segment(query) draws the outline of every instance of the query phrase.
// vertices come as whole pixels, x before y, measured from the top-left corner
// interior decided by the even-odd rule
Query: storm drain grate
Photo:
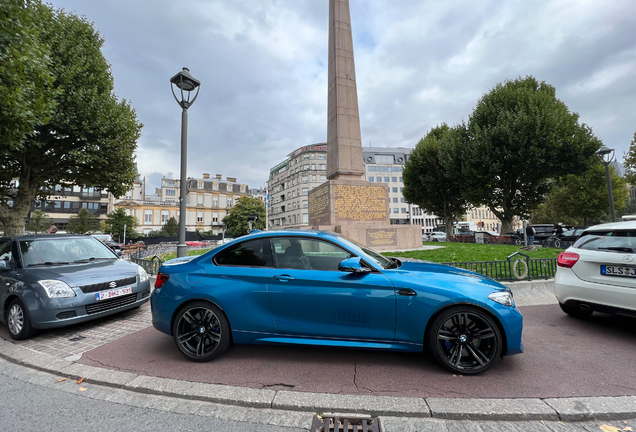
[[[338,416],[331,417],[327,416],[323,417],[319,416],[314,416],[311,429],[311,432],[380,432],[379,422],[379,418],[338,417]]]

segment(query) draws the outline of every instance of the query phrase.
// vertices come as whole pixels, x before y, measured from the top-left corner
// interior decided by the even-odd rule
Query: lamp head
[[[595,153],[602,157],[605,163],[609,164],[612,160],[614,156],[614,149],[611,149],[604,145]]]
[[[193,77],[189,72],[189,68],[183,67],[182,71],[173,76],[170,80],[170,82],[180,88],[181,90],[189,92],[200,86],[201,82]]]

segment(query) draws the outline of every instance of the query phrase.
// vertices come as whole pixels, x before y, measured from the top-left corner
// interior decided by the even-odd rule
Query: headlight
[[[69,285],[62,281],[58,280],[40,280],[39,283],[45,290],[45,291],[50,298],[61,298],[74,297],[76,296],[75,292],[71,289]]]
[[[147,272],[140,266],[138,266],[138,273],[140,278],[139,279],[140,283],[148,281],[149,278]]]
[[[512,307],[514,306],[514,302],[512,293],[509,291],[501,291],[499,292],[495,292],[489,295],[488,297],[489,299],[506,306]]]

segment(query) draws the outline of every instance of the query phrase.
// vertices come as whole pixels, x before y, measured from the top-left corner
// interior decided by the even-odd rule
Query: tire
[[[575,318],[582,319],[589,318],[593,314],[593,310],[582,310],[579,308],[574,306],[558,303],[563,312]]]
[[[6,321],[10,337],[15,340],[24,340],[36,334],[37,330],[32,327],[28,313],[28,312],[23,303],[20,299],[14,299],[9,305],[6,314]]]
[[[231,336],[229,323],[224,313],[215,305],[206,301],[198,301],[188,304],[180,310],[174,321],[172,332],[176,344],[181,353],[188,359],[199,362],[209,361],[221,355],[231,345]]]
[[[430,323],[426,342],[432,356],[441,366],[455,374],[470,375],[479,374],[489,369],[500,354],[502,349],[502,338],[497,324],[485,311],[471,306],[455,306],[444,311]]]
[[[520,239],[515,239],[515,241],[514,241],[517,246],[521,246],[523,243],[524,242]]]

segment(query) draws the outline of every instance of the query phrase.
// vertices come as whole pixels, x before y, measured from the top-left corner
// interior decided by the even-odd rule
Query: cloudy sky
[[[138,169],[147,180],[147,192],[153,191],[162,176],[179,178],[180,109],[171,95],[169,79],[185,65],[202,84],[200,96],[189,111],[188,176],[201,177],[203,172],[235,177],[253,187],[264,186],[271,168],[300,146],[326,141],[328,0],[51,0],[53,5],[88,17],[105,39],[104,54],[112,65],[117,95],[131,101],[144,125],[137,154]],[[430,128],[442,122],[453,124],[468,118],[477,100],[498,82],[530,74],[557,87],[557,95],[610,147],[620,155],[627,150],[636,127],[636,2],[632,0],[554,0],[550,1],[486,0],[350,0],[352,19],[363,146],[413,147]]]

